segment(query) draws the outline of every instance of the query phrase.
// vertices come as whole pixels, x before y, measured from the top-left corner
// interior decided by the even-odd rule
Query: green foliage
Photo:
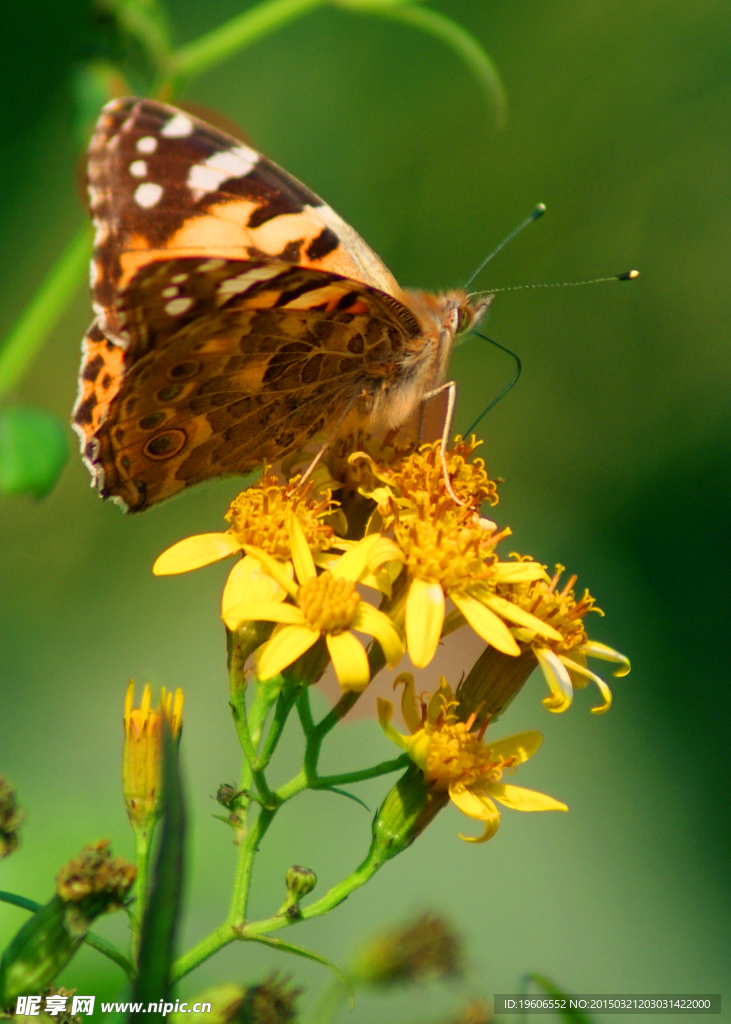
[[[28,494],[36,498],[45,497],[54,487],[67,461],[69,453],[65,429],[56,417],[43,410],[25,407],[11,407],[0,411],[0,493],[7,495]]]

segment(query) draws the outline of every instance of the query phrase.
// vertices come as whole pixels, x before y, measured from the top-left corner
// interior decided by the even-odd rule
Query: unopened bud
[[[6,781],[0,776],[0,860],[12,853],[19,846],[19,838],[18,831],[23,819],[22,813],[18,808],[14,792]]]
[[[231,806],[238,793],[235,787],[228,784],[223,784],[219,786],[216,795],[216,801],[229,810],[233,809]]]
[[[140,708],[134,708],[134,683],[130,682],[126,695],[124,721],[125,734],[123,758],[123,788],[126,807],[131,824],[135,829],[148,830],[153,827],[162,814],[161,792],[162,770],[162,738],[163,720],[167,717],[174,740],[179,741],[182,725],[183,694],[179,688],[174,696],[162,689],[160,704],[157,710],[151,709],[151,691],[149,685],[145,686]]]
[[[385,986],[393,984],[416,983],[457,976],[461,973],[461,945],[458,938],[440,917],[426,914],[407,926],[385,934],[366,947],[356,961],[352,974],[355,980],[366,984]]]
[[[287,896],[284,903],[278,913],[285,914],[293,918],[299,917],[299,902],[314,889],[317,883],[316,873],[305,867],[294,865],[288,869],[286,874]]]
[[[71,860],[57,876],[57,895],[31,917],[15,936],[0,960],[0,1006],[11,1003],[18,995],[37,992],[45,988],[72,958],[86,935],[92,921],[103,913],[112,912],[124,905],[136,875],[135,867],[120,858],[111,859],[108,840],[102,840],[85,848],[79,856]]]

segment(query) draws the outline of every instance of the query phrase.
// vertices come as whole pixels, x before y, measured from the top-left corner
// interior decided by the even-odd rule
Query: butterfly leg
[[[446,489],[453,501],[463,507],[466,503],[458,498],[452,487],[445,454],[449,442],[456,403],[456,393],[457,385],[455,381],[449,381],[438,388],[424,395],[421,409],[419,426],[421,433],[424,405],[426,401],[437,396],[447,390],[447,408],[445,416],[440,447],[440,455]]]

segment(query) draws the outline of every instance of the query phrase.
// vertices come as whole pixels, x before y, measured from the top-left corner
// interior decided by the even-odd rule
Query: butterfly
[[[391,429],[403,424],[423,399],[443,384],[455,335],[474,326],[489,304],[490,296],[470,297],[458,290],[438,294],[402,289],[376,254],[327,204],[262,154],[186,112],[145,98],[116,99],[104,107],[90,143],[88,165],[89,196],[96,235],[90,271],[94,320],[83,342],[79,392],[71,419],[96,491],[132,512],[141,511],[206,478],[246,473],[298,450],[318,433],[327,437],[359,427]]]

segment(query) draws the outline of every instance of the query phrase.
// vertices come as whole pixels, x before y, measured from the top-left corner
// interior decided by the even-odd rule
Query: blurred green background
[[[329,9],[303,19],[197,80],[183,96],[234,118],[258,146],[327,199],[367,239],[403,284],[437,289],[463,282],[484,255],[541,200],[549,214],[516,241],[478,278],[481,288],[588,277],[640,267],[638,283],[500,295],[489,318],[490,335],[520,354],[526,367],[520,385],[482,423],[490,475],[506,477],[495,518],[514,529],[514,548],[577,572],[608,616],[591,622],[593,635],[630,655],[634,672],[614,685],[615,705],[606,717],[589,714],[597,694],[584,690],[566,715],[552,716],[542,706],[543,684],[534,676],[500,725],[503,733],[538,727],[547,740],[520,780],[568,802],[569,815],[505,815],[498,837],[482,848],[459,842],[460,815],[447,809],[417,843],[332,914],[286,934],[336,960],[372,932],[428,907],[448,914],[470,941],[470,993],[514,992],[524,971],[540,971],[574,992],[730,993],[729,974],[729,580],[728,510],[731,493],[729,314],[731,17],[722,0],[554,0],[546,4],[447,0],[433,6],[469,28],[493,56],[507,89],[510,117],[499,133],[472,77],[439,42],[396,24]],[[14,783],[27,816],[21,851],[0,864],[0,887],[45,902],[59,867],[89,841],[108,835],[116,852],[132,856],[133,845],[120,798],[121,711],[127,678],[186,691],[183,757],[192,816],[185,942],[195,941],[223,918],[235,853],[228,830],[213,818],[216,786],[237,777],[239,758],[227,708],[223,631],[216,611],[226,566],[155,580],[149,569],[159,551],[189,533],[217,529],[237,483],[215,481],[140,517],[127,518],[95,496],[75,451],[57,489],[46,500],[4,499],[0,507],[1,614],[0,771]],[[70,81],[93,41],[89,5],[76,0],[5,0],[0,46],[0,333],[8,330],[84,217],[75,182],[79,158]],[[309,794],[285,810],[267,838],[255,879],[252,914],[267,914],[282,901],[284,870],[294,862],[314,868],[321,892],[353,868],[367,848],[370,816],[356,805],[328,794]],[[75,397],[79,341],[91,315],[83,289],[13,397],[67,415]],[[250,981],[277,966],[316,990],[328,981],[322,968],[250,946],[231,947],[184,981],[188,995],[219,979]],[[452,363],[460,388],[457,428],[464,428],[510,376],[508,359],[477,338],[457,350]],[[389,999],[363,995],[348,1019],[354,1023],[431,1021],[460,995],[442,988]],[[370,693],[360,718],[334,734],[324,763],[345,771],[393,755],[375,723]],[[169,8],[177,42],[192,38],[248,6],[240,0],[175,0]],[[114,966],[86,949],[63,975],[67,985],[112,997],[122,979]],[[477,651],[458,634],[440,663],[455,681]],[[8,939],[27,915],[0,904],[0,939]],[[281,779],[296,766],[300,746],[293,728],[280,758]],[[389,782],[364,786],[364,798],[375,807]],[[122,920],[101,923],[100,932],[123,939]]]

